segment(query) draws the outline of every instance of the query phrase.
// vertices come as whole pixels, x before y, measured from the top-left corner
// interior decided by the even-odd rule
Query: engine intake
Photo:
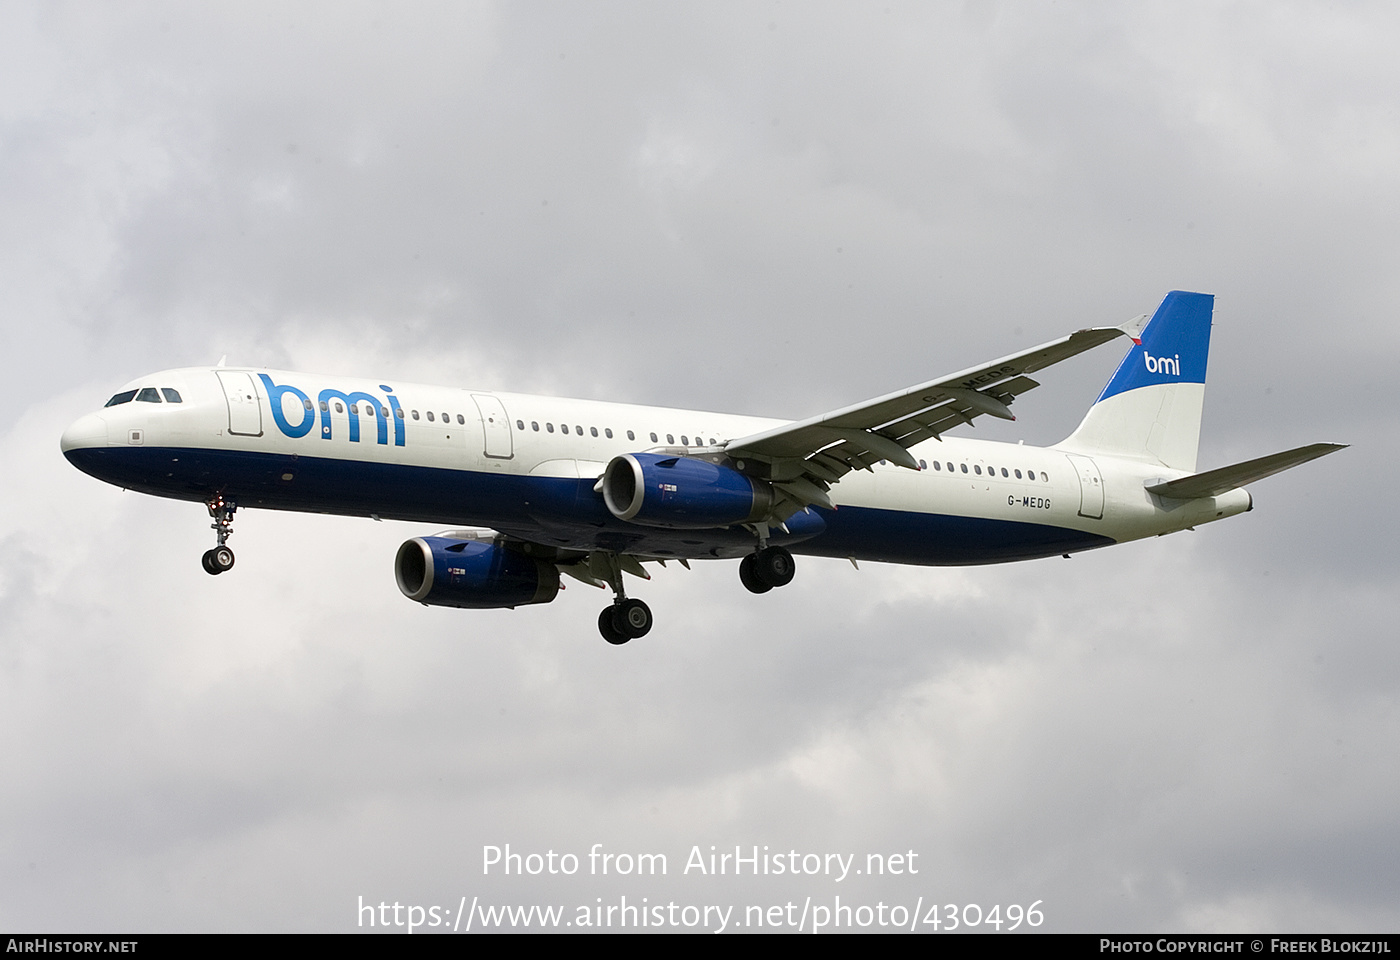
[[[560,589],[559,572],[553,565],[491,543],[436,537],[419,537],[401,544],[395,559],[395,576],[399,589],[408,598],[425,604],[477,609],[506,608],[553,601]]]
[[[691,457],[638,453],[615,457],[608,465],[603,478],[603,493],[608,510],[619,519],[642,525],[680,529],[707,529],[760,520],[767,516],[773,503],[772,489],[764,482],[752,480],[731,467]]]

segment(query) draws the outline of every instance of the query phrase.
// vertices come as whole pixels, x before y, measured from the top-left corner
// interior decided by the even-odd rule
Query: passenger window
[[[933,468],[937,471],[941,471],[941,464],[937,461],[933,461]],[[923,461],[921,459],[920,463],[923,465]]]
[[[650,438],[652,443],[658,442],[658,435],[654,432],[650,432]]]
[[[1042,482],[1048,482],[1048,475],[1042,471],[1040,475]]]
[[[457,421],[459,425],[464,425],[465,421],[464,416],[458,413],[457,417]],[[517,421],[518,428],[523,430],[523,423]]]
[[[319,405],[321,412],[328,412],[328,402],[324,400],[319,401]]]
[[[555,429],[553,424],[547,421],[545,425],[547,433],[554,433]]]
[[[635,441],[635,436],[633,431],[629,429],[627,432],[627,437],[629,441]]]
[[[140,390],[136,398],[138,402],[147,402],[158,403],[162,402],[158,392],[156,388],[148,387]]]
[[[613,439],[613,431],[609,428],[605,428],[604,432],[607,439]]]
[[[948,462],[946,464],[948,472],[954,472],[955,468],[953,462]]]
[[[666,440],[668,444],[674,444],[674,438],[672,434],[666,434]]]
[[[312,403],[309,398],[304,401],[304,406],[307,411],[313,411],[313,407]],[[169,402],[181,402],[178,400],[173,400]],[[168,392],[174,392],[173,390]]]
[[[968,474],[968,468],[966,463],[960,464],[961,473]]]
[[[337,413],[344,413],[344,408],[340,402],[336,402],[335,409]]]
[[[110,407],[130,402],[135,398],[137,391],[132,390],[119,393],[113,396],[104,406]]]
[[[389,409],[386,407],[381,407],[380,412],[381,416],[387,419],[389,415]]]
[[[716,442],[715,438],[711,437],[710,439],[709,437],[709,445],[714,446],[716,445]]]
[[[523,421],[518,419],[516,422],[517,429],[523,431],[524,427]],[[459,421],[461,416],[459,415]]]
[[[451,422],[451,416],[447,413],[442,413],[441,418],[442,422],[446,424]]]
[[[396,407],[394,412],[397,419],[404,419],[405,414],[402,408]]]
[[[1014,473],[1015,479],[1022,479],[1022,473],[1020,469],[1015,469]]]
[[[532,421],[531,425],[533,432],[538,432],[540,428],[537,421]]]
[[[595,438],[599,435],[596,427],[590,427],[590,435]]]
[[[584,431],[581,425],[575,425],[575,431],[577,435],[582,436],[584,435]]]
[[[434,422],[434,412],[430,411],[426,411],[427,420],[430,422]]]
[[[684,446],[688,446],[689,442],[686,435],[681,435],[681,444]]]
[[[419,420],[420,418],[419,412],[416,410],[412,410],[411,413],[412,419]]]
[[[172,403],[181,403],[182,399],[180,394],[175,388],[160,388],[166,401]],[[307,408],[310,409],[309,400]]]
[[[974,465],[974,470],[976,474],[980,476],[982,473],[982,469],[980,465]]]
[[[1000,471],[1003,478],[1008,478],[1008,472],[1007,468],[1002,467]]]

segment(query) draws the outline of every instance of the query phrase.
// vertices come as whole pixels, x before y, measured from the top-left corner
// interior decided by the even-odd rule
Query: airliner
[[[1341,449],[1345,444],[1317,443],[1201,473],[1196,467],[1214,296],[1175,291],[1154,312],[1118,326],[1093,327],[982,365],[795,423],[726,414],[237,367],[175,369],[137,378],[63,432],[61,450],[77,469],[127,490],[206,504],[217,542],[201,559],[208,574],[224,574],[235,564],[228,542],[238,508],[267,508],[449,525],[442,533],[409,539],[397,551],[393,568],[400,592],[421,604],[466,608],[509,608],[554,601],[564,576],[611,590],[614,600],[598,615],[598,631],[613,645],[643,637],[654,625],[650,607],[625,592],[624,574],[650,580],[645,564],[716,559],[738,560],[739,580],[754,594],[782,587],[794,579],[794,554],[920,565],[984,564],[1058,556],[1187,529],[1253,509],[1247,484]],[[1013,420],[1011,402],[1040,384],[1029,375],[1123,336],[1133,344],[1077,430],[1050,447],[983,441],[948,433],[985,416]]]

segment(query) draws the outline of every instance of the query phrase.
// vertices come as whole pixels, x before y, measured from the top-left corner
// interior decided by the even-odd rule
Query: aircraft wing
[[[729,441],[724,448],[729,458],[754,462],[746,472],[772,480],[783,502],[775,505],[775,519],[780,522],[812,503],[830,509],[829,487],[853,469],[869,469],[881,459],[915,470],[920,468],[908,448],[985,414],[1014,421],[1009,405],[1016,397],[1040,385],[1027,375],[1125,335],[1137,341],[1149,318],[1145,314],[1121,326],[1090,328],[1001,359],[822,415]]]

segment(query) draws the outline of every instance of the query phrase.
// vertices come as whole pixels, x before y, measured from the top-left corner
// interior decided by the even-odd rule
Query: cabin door
[[[508,459],[513,458],[513,442],[510,423],[502,402],[494,395],[473,393],[472,397],[479,411],[484,437],[484,455],[489,458]]]
[[[229,424],[228,429],[230,434],[246,436],[261,436],[263,432],[259,399],[251,373],[219,370],[217,374],[224,390],[228,411]]]
[[[1102,479],[1096,463],[1088,457],[1073,455],[1067,455],[1075,470],[1079,480],[1081,499],[1081,504],[1078,512],[1080,516],[1093,519],[1101,519],[1103,514],[1104,494]]]

